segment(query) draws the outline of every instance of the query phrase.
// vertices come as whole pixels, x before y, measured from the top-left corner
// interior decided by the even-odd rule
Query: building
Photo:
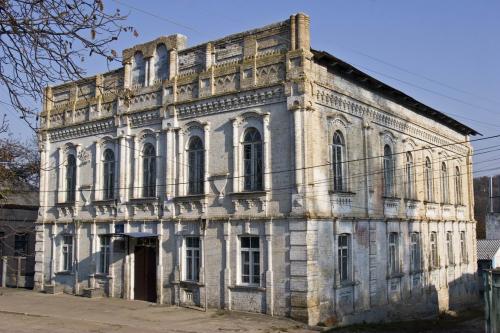
[[[282,22],[191,47],[181,35],[168,36],[124,50],[122,68],[83,80],[46,88],[45,108],[41,116],[42,165],[53,165],[57,171],[41,171],[40,215],[37,226],[36,288],[51,292],[62,290],[78,294],[104,293],[110,296],[175,304],[258,312],[295,318],[312,324],[325,323],[330,325],[416,316],[470,302],[477,293],[470,136],[477,132],[367,75],[334,56],[310,48],[309,17],[299,13]]]
[[[35,244],[35,222],[38,216],[38,201],[39,201],[37,189],[26,184],[21,184],[16,182],[16,184],[9,184],[1,183],[0,189],[0,286],[15,287],[33,288]],[[11,190],[15,187],[15,191]]]

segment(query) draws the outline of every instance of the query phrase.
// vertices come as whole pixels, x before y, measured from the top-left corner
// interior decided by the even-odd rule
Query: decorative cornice
[[[202,115],[231,111],[236,109],[280,102],[285,100],[284,90],[281,85],[277,86],[233,94],[208,99],[184,104],[177,106],[177,111],[180,119],[195,117]]]
[[[453,141],[437,135],[430,131],[422,127],[403,120],[375,108],[334,91],[321,85],[316,84],[317,91],[314,95],[315,102],[320,105],[326,106],[362,119],[368,119],[374,123],[378,123],[390,129],[416,137],[438,146],[446,146],[446,149],[451,150],[459,154],[467,155],[468,149],[464,144],[453,144]]]
[[[80,137],[93,135],[100,134],[112,131],[114,128],[114,118],[94,122],[81,124],[69,127],[62,128],[48,131],[49,135],[49,140],[53,142]]]

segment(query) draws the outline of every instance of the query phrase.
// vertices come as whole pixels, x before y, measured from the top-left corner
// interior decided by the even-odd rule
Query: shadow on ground
[[[420,320],[373,324],[364,324],[356,325],[340,328],[334,328],[326,332],[335,333],[354,333],[387,332],[421,333],[421,332],[432,333],[436,332],[459,333],[484,333],[484,309],[479,307],[465,310],[457,314],[442,314],[437,318],[425,320],[425,319]]]

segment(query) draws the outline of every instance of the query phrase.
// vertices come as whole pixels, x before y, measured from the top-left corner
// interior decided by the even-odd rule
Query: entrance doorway
[[[134,278],[135,276],[134,285],[134,300],[141,300],[151,302],[156,302],[157,298],[156,289],[156,249],[154,245],[150,244],[145,244],[139,240],[139,244],[135,246],[135,255]]]

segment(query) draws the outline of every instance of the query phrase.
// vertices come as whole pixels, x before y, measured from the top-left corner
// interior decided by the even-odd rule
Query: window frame
[[[238,281],[240,285],[247,286],[259,287],[262,282],[262,263],[261,256],[262,252],[261,245],[262,247],[261,237],[257,235],[240,235],[239,238],[239,251],[238,255],[239,261],[238,277],[239,277]],[[245,274],[245,268],[246,262],[243,258],[243,253],[248,253],[248,274]],[[243,247],[243,240],[248,237],[250,247]],[[252,247],[252,240],[257,240],[258,243],[258,247]],[[248,276],[248,282],[243,281],[245,276]],[[259,267],[256,273],[255,271],[255,266]]]
[[[447,231],[446,234],[446,238],[445,242],[447,251],[447,262],[448,266],[454,266],[455,264],[454,252],[453,245],[453,232],[451,231]]]
[[[461,232],[460,230],[460,245],[461,263],[463,264],[467,264],[468,262],[467,250],[466,237],[466,232],[462,230]]]
[[[433,231],[431,231],[429,237],[429,245],[430,249],[429,254],[429,265],[431,269],[435,269],[439,268],[439,256],[437,240],[437,232]]]
[[[243,184],[243,188],[245,192],[260,191],[264,191],[264,151],[262,133],[255,127],[247,127],[243,133],[242,150]],[[251,140],[247,140],[247,138],[252,135]]]
[[[384,197],[395,197],[395,161],[393,152],[393,148],[388,144],[386,143],[383,148],[383,181]]]
[[[421,272],[422,268],[422,250],[420,233],[418,232],[411,232],[410,235],[410,272],[412,273],[416,273]]]
[[[330,151],[331,157],[332,190],[335,192],[347,192],[347,184],[346,173],[347,167],[345,164],[347,163],[346,158],[346,143],[345,138],[343,134],[340,130],[336,130],[333,134],[331,147]]]
[[[424,170],[424,174],[425,200],[428,202],[432,202],[434,201],[433,172],[432,163],[431,159],[427,156],[425,158]]]
[[[441,200],[443,204],[447,204],[450,202],[449,195],[449,181],[448,168],[445,162],[443,162],[442,161],[440,170],[441,186]]]
[[[412,153],[408,151],[405,155],[406,159],[405,164],[405,195],[407,199],[415,199],[415,169],[413,155]]]
[[[104,200],[110,200],[115,198],[114,188],[115,186],[115,167],[116,163],[115,154],[113,150],[108,148],[103,151],[103,176],[102,174],[103,180],[103,196]]]
[[[389,276],[393,276],[397,275],[401,273],[400,260],[400,252],[399,248],[400,244],[400,236],[398,232],[390,232],[388,236],[388,264]],[[395,241],[391,241],[393,237],[395,237]]]
[[[29,254],[29,234],[27,233],[16,233],[14,236],[14,256],[17,257],[27,257]],[[24,245],[21,250],[18,245],[19,243],[23,243]],[[23,237],[21,242],[20,238]]]
[[[154,65],[153,63],[154,71],[154,78],[156,82],[162,82],[168,79],[169,72],[169,57],[168,50],[165,44],[161,43],[156,46],[155,50]],[[163,58],[158,50],[163,49],[165,53]]]
[[[66,272],[72,272],[74,265],[73,267],[74,255],[74,239],[73,235],[65,234],[66,235],[62,235],[61,254],[61,271]]]
[[[65,198],[67,203],[72,203],[76,202],[76,185],[77,165],[76,156],[73,154],[68,154],[67,156],[65,172],[65,178],[66,194]]]
[[[337,268],[338,284],[343,284],[348,283],[352,281],[352,235],[348,233],[343,233],[338,235],[337,236]],[[346,239],[346,245],[341,245],[341,239]],[[345,265],[345,270],[343,269]]]
[[[463,195],[462,178],[460,168],[461,167],[457,166],[455,168],[455,201],[456,205],[463,205]]]
[[[194,235],[184,236],[184,281],[196,283],[200,281],[200,272],[202,265],[202,237]],[[196,239],[198,243],[197,247],[189,244],[189,240],[194,240]],[[195,263],[197,259],[197,264]],[[188,253],[191,251],[191,254]]]
[[[157,157],[156,155],[157,153],[154,144],[148,142],[143,145],[141,160],[142,166],[142,186],[141,190],[143,198],[155,198],[157,194],[156,185],[156,175],[158,166],[156,162]]]
[[[196,135],[190,138],[188,144],[187,156],[188,160],[188,191],[187,191],[189,195],[196,195],[203,194],[204,192],[205,181],[204,177],[205,169],[205,149],[203,139]]]
[[[142,87],[146,86],[146,60],[144,57],[143,53],[139,51],[137,51],[134,55],[133,57],[131,73],[131,79],[132,87]]]
[[[111,237],[107,235],[99,235],[99,254],[98,267],[97,274],[108,275],[109,271],[111,258],[110,256],[112,243],[111,241]]]

